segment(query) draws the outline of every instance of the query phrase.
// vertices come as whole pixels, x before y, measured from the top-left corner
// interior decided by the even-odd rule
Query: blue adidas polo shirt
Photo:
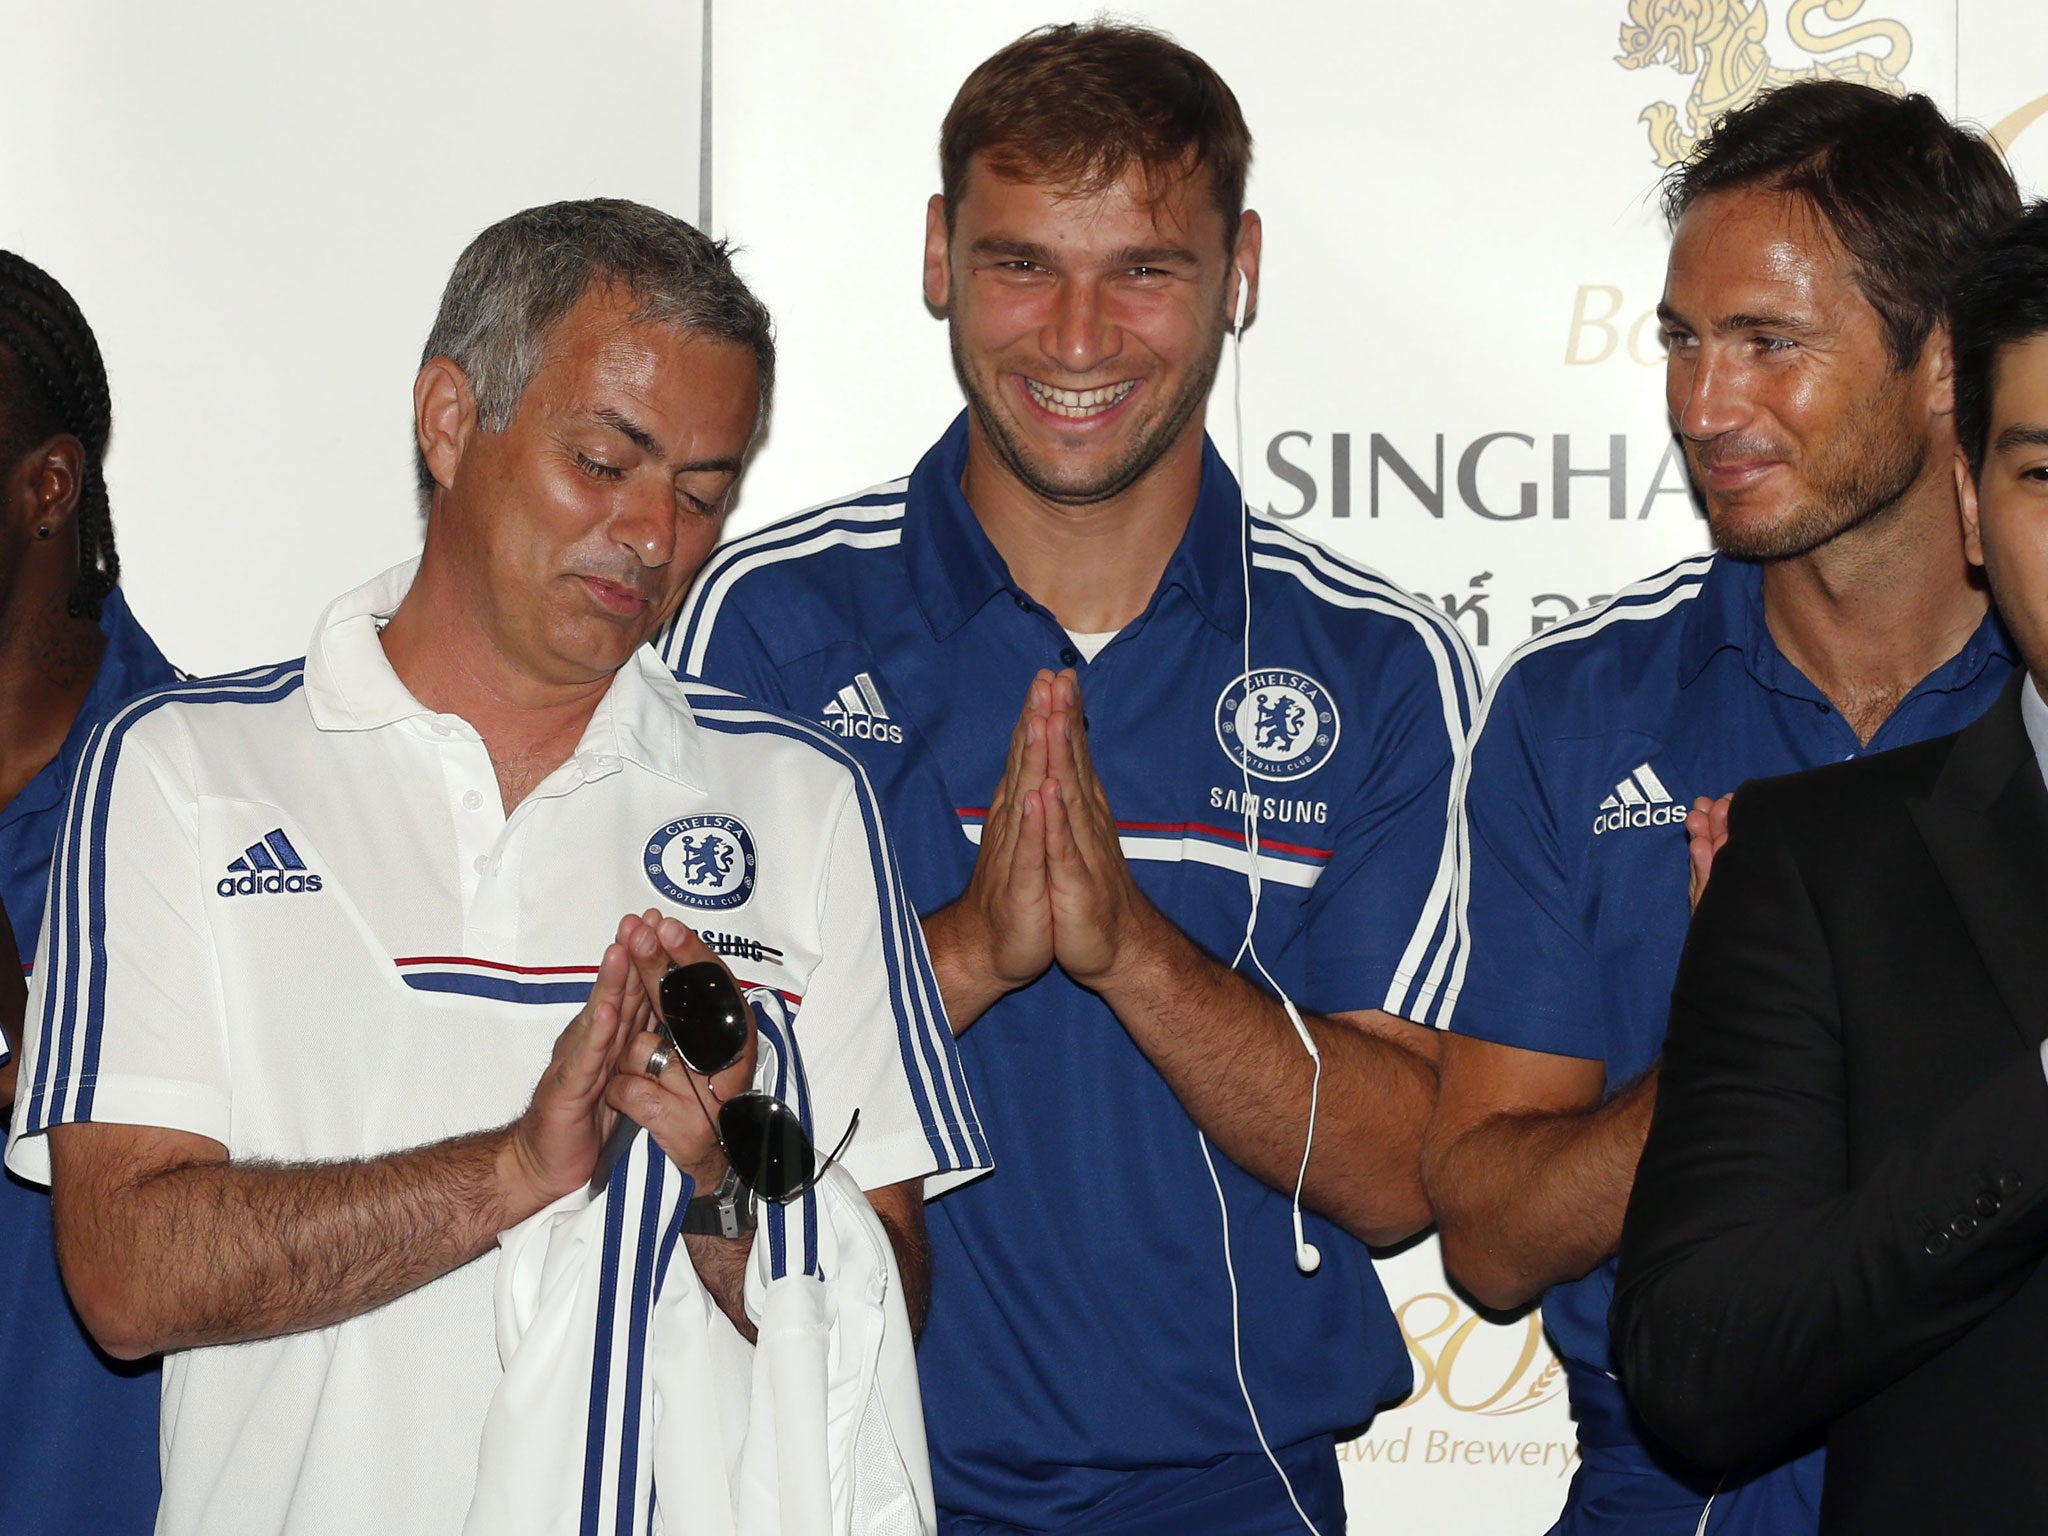
[[[1427,1023],[1458,952],[1446,827],[1452,766],[1474,695],[1474,668],[1456,628],[1382,578],[1261,521],[1252,523],[1251,673],[1244,666],[1239,489],[1211,445],[1187,531],[1145,612],[1087,662],[1051,615],[1016,585],[959,491],[968,435],[964,414],[907,478],[734,540],[711,558],[661,649],[669,665],[825,723],[858,755],[879,790],[917,908],[927,913],[959,895],[1029,682],[1041,667],[1079,671],[1094,755],[1139,885],[1210,953],[1234,956],[1248,915],[1242,762],[1262,811],[1260,954],[1300,1005],[1324,1011],[1382,1008]],[[1235,1377],[1220,1212],[1194,1124],[1104,1004],[1056,970],[992,1008],[959,1042],[999,1172],[928,1206],[936,1293],[919,1353],[937,1492],[949,1531],[1283,1531],[1300,1527],[1254,1436]],[[1267,1434],[1327,1531],[1343,1519],[1330,1432],[1360,1424],[1410,1386],[1410,1364],[1365,1248],[1311,1214],[1305,1224],[1324,1261],[1310,1278],[1295,1271],[1289,1202],[1217,1155],[1239,1288],[1245,1374]]]
[[[1764,619],[1761,566],[1705,554],[1683,562],[1525,643],[1491,687],[1473,743],[1464,812],[1469,838],[1468,936],[1445,1019],[1452,1030],[1522,1049],[1603,1062],[1610,1091],[1639,1076],[1660,1057],[1671,990],[1689,918],[1685,814],[1696,796],[1726,794],[1746,779],[1783,774],[1960,730],[1992,704],[2016,659],[1995,615],[1902,701],[1866,749],[1820,691],[1776,648]],[[1611,1259],[1585,1278],[1554,1287],[1542,1298],[1543,1317],[1566,1365],[1584,1459],[1559,1530],[1695,1533],[1707,1497],[1713,1496],[1710,1530],[1781,1534],[1815,1529],[1820,1485],[1819,1452],[1736,1487],[1689,1475],[1648,1446],[1614,1379],[1607,1320],[1615,1277]]]
[[[119,1363],[99,1352],[70,1308],[55,1261],[48,1192],[8,1175],[0,1178],[0,1380],[17,1409],[0,1443],[0,1527],[19,1536],[72,1536],[80,1532],[135,1536],[153,1530],[159,1494],[157,1362]],[[134,618],[118,588],[102,604],[101,627],[108,639],[99,670],[58,755],[0,812],[0,893],[25,965],[33,962],[46,899],[49,869],[71,781],[91,731],[130,696],[175,680],[177,674]]]

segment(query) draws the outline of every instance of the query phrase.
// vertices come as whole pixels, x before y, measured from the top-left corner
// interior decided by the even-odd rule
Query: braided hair
[[[72,615],[98,620],[103,600],[120,579],[103,464],[111,423],[111,400],[106,372],[94,334],[70,294],[45,271],[13,252],[0,250],[0,427],[7,449],[16,456],[51,435],[70,432],[84,447],[83,477],[74,521],[79,539],[80,577],[67,605]]]

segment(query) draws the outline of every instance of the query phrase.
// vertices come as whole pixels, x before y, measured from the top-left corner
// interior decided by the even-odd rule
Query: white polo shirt
[[[426,710],[386,662],[377,631],[411,584],[407,564],[330,605],[305,660],[146,694],[110,719],[86,751],[66,815],[34,981],[8,1166],[47,1183],[47,1127],[77,1120],[159,1125],[214,1138],[238,1161],[358,1159],[508,1122],[522,1111],[622,914],[656,905],[706,932],[742,981],[775,987],[794,1005],[817,1135],[829,1144],[860,1110],[846,1166],[866,1189],[933,1174],[950,1183],[990,1163],[916,923],[863,772],[820,731],[711,688],[679,686],[644,648],[622,668],[570,758],[506,818],[484,742],[462,719]],[[165,1366],[163,1533],[445,1533],[460,1529],[474,1479],[480,1430],[500,1370],[492,1332],[496,1251],[383,1308],[322,1331],[172,1354]]]

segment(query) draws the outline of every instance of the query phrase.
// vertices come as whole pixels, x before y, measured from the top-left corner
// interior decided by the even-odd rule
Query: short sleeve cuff
[[[865,1132],[857,1133],[845,1160],[849,1172],[864,1190],[882,1188],[920,1178],[927,1199],[977,1178],[991,1170],[986,1163],[946,1169],[939,1168],[940,1158],[924,1135],[915,1132],[862,1146]],[[820,1147],[821,1155],[830,1148]]]
[[[1606,1057],[1604,1036],[1590,1010],[1584,1018],[1546,1009],[1526,997],[1505,997],[1467,986],[1458,994],[1447,1027],[1451,1032],[1501,1045],[1546,1054],[1602,1061]]]
[[[7,1145],[6,1167],[24,1179],[43,1185],[51,1183],[47,1130],[51,1125],[67,1123],[126,1124],[187,1132],[228,1145],[230,1122],[228,1096],[209,1085],[103,1074],[90,1082],[74,1081],[49,1090],[44,1104],[29,1106],[30,1114],[18,1120],[16,1133]],[[89,1085],[92,1095],[89,1113],[78,1113],[77,1097]]]
[[[1399,1013],[1391,1001],[1411,989],[1415,981],[1397,974],[1396,967],[1390,963],[1345,968],[1340,976],[1325,975],[1311,978],[1300,986],[1294,998],[1298,1006],[1326,1016],[1354,1011],[1381,1010]],[[1246,967],[1239,972],[1262,990],[1268,989],[1255,968]]]

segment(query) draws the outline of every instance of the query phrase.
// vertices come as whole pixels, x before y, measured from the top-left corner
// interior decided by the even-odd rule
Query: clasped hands
[[[561,1035],[526,1113],[511,1127],[502,1164],[510,1185],[520,1195],[511,1204],[529,1214],[587,1183],[621,1114],[645,1128],[677,1167],[691,1175],[700,1194],[714,1190],[725,1174],[726,1159],[706,1110],[750,1087],[758,1043],[750,1021],[746,1049],[734,1064],[708,1077],[694,1072],[673,1052],[658,1076],[647,1070],[664,1037],[658,1032],[655,1001],[668,966],[718,959],[693,930],[678,920],[651,910],[621,919],[615,940],[605,951],[589,1000]]]
[[[992,983],[1004,991],[1027,985],[1056,963],[1081,985],[1101,990],[1136,949],[1150,925],[1164,920],[1138,889],[1121,849],[1115,819],[1092,763],[1076,673],[1040,671],[1030,685],[1010,745],[1004,773],[990,800],[973,877],[955,907],[955,921],[971,932]]]

